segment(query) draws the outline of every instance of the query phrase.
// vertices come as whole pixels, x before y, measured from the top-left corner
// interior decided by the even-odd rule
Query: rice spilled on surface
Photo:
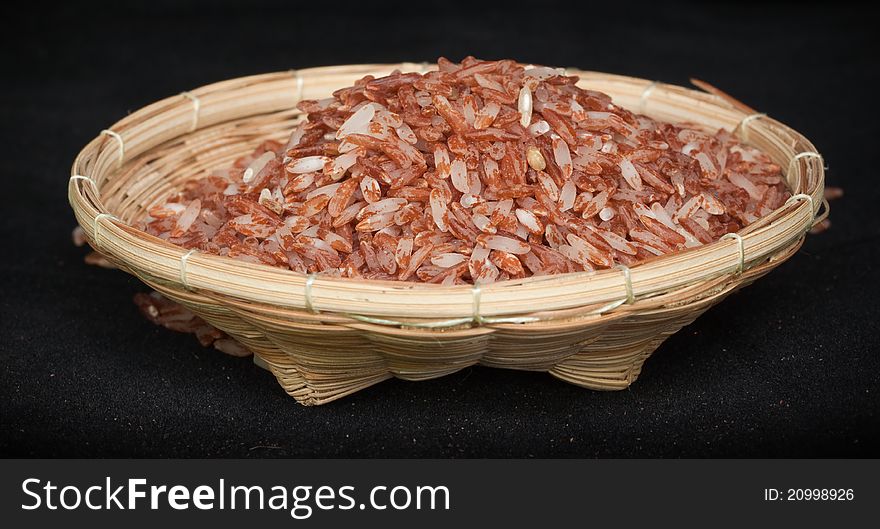
[[[631,265],[645,259],[708,243],[738,230],[783,204],[789,195],[780,170],[766,155],[740,142],[724,129],[711,134],[692,126],[662,123],[615,106],[608,95],[575,87],[577,78],[547,67],[525,67],[509,60],[489,62],[468,57],[459,64],[440,58],[436,73],[397,73],[381,78],[366,77],[323,100],[303,101],[297,106],[309,115],[284,145],[269,140],[230,167],[189,183],[163,204],[150,208],[140,227],[149,233],[184,247],[252,262],[339,277],[455,284],[482,283],[532,276],[608,268],[617,263]]]

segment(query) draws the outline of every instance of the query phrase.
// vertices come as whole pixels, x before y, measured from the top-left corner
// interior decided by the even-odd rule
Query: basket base
[[[348,395],[394,376],[409,380],[423,380],[447,375],[471,365],[482,365],[490,367],[502,367],[532,371],[545,371],[560,379],[578,386],[594,390],[613,391],[626,389],[637,380],[647,359],[667,338],[692,321],[730,292],[701,301],[698,311],[691,305],[671,312],[668,310],[644,313],[635,319],[622,320],[618,323],[597,329],[586,340],[576,342],[536,360],[534,355],[529,355],[529,362],[518,365],[500,365],[501,357],[492,355],[456,366],[415,373],[399,373],[377,372],[357,378],[334,377],[326,373],[302,372],[293,365],[292,358],[282,352],[252,346],[255,351],[254,362],[273,373],[287,393],[303,405],[321,405]],[[642,318],[652,320],[651,332],[646,334]],[[508,362],[512,358],[510,350],[504,348]],[[656,333],[657,326],[662,320],[662,332]]]
[[[253,351],[255,363],[271,372],[285,391],[299,403],[308,406],[328,403],[393,377],[414,381],[442,377],[472,365],[545,372],[572,384],[595,390],[624,390],[638,378],[647,359],[666,338],[694,320],[713,305],[773,268],[768,264],[751,270],[737,281],[720,278],[713,285],[702,285],[685,298],[679,297],[674,304],[662,296],[643,301],[641,307],[598,316],[562,320],[540,327],[523,324],[500,324],[433,331],[431,340],[402,328],[356,322],[329,323],[312,321],[305,315],[294,323],[255,313],[241,307],[233,308],[195,292],[183,292],[143,278],[149,285],[175,301],[182,304]],[[328,346],[328,335],[332,333],[333,346]]]

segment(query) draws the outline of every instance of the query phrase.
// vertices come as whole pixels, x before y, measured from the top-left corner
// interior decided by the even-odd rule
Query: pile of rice
[[[576,87],[577,78],[549,67],[526,67],[510,60],[482,61],[469,57],[458,64],[441,58],[434,73],[396,73],[379,79],[368,76],[322,100],[301,101],[299,108],[308,115],[284,145],[270,140],[230,167],[188,183],[183,190],[149,210],[139,227],[182,247],[253,262],[340,277],[453,284],[482,283],[532,276],[608,268],[617,263],[630,265],[646,259],[707,243],[747,225],[781,205],[789,195],[778,166],[760,151],[741,143],[724,129],[711,134],[692,125],[662,123],[616,106],[606,94]]]

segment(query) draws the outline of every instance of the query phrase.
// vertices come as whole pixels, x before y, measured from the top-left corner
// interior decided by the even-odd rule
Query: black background
[[[57,6],[29,2],[4,16],[0,110],[2,114],[2,163],[0,289],[0,454],[18,456],[437,456],[441,457],[642,456],[876,456],[880,437],[877,279],[878,233],[876,170],[878,65],[872,51],[879,43],[871,17],[849,5],[717,5],[611,2],[492,4],[475,3],[419,2],[359,2],[357,8],[335,3],[202,2],[183,4],[161,1],[130,7],[121,2]],[[285,394],[271,375],[250,363],[199,346],[194,338],[155,327],[139,315],[130,298],[146,287],[121,272],[88,267],[81,261],[86,250],[70,245],[73,218],[66,197],[69,168],[78,150],[101,130],[131,111],[163,97],[218,80],[256,73],[331,64],[434,60],[439,54],[457,60],[468,54],[607,71],[685,85],[691,75],[710,82],[807,135],[827,158],[829,184],[845,187],[846,196],[832,205],[832,230],[810,238],[798,254],[767,277],[713,309],[667,341],[647,363],[640,379],[628,391],[600,393],[577,388],[547,375],[472,368],[438,380],[416,383],[391,380],[324,407],[304,408]]]

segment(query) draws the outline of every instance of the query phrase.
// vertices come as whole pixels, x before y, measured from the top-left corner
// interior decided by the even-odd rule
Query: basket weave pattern
[[[810,142],[792,129],[763,115],[749,115],[718,96],[635,78],[567,69],[582,78],[578,85],[610,94],[618,104],[661,120],[694,122],[713,130],[722,127],[735,131],[745,141],[763,150],[784,169],[793,198],[783,207],[731,237],[700,247],[651,260],[630,269],[527,278],[475,288],[309,277],[289,271],[188,251],[132,228],[131,223],[185,182],[231,163],[266,139],[283,139],[302,116],[295,106],[300,99],[321,98],[367,74],[384,75],[395,69],[420,71],[423,65],[408,64],[339,66],[254,76],[217,83],[159,101],[124,118],[89,143],[74,161],[69,188],[70,203],[92,246],[118,266],[242,342],[267,364],[285,390],[303,405],[323,404],[391,377],[420,380],[442,376],[474,364],[546,372],[574,384],[593,389],[623,389],[637,378],[646,359],[665,339],[733,291],[754,281],[794,254],[822,207],[824,165]]]

